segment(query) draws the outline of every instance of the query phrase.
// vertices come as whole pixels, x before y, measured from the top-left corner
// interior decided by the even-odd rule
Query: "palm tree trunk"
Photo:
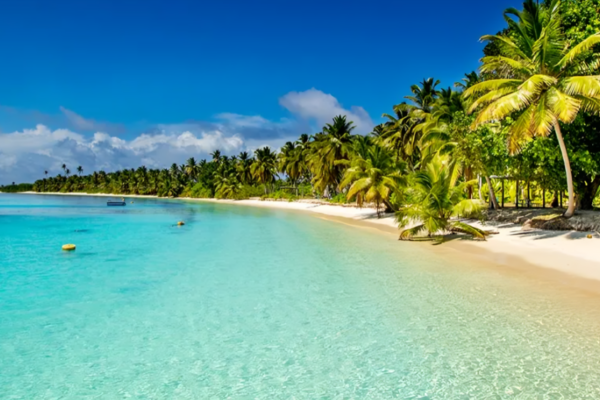
[[[500,209],[496,198],[494,189],[491,182],[491,179],[487,175],[485,176],[491,201],[492,201],[493,207],[496,210]]]
[[[466,182],[471,180],[471,169],[470,167],[466,167],[464,173]],[[473,197],[473,189],[471,185],[467,187],[467,191],[468,199],[472,199]]]
[[[560,147],[565,167],[566,175],[567,179],[567,183],[569,202],[567,210],[564,214],[564,217],[569,218],[573,216],[575,211],[575,204],[573,183],[570,163],[567,151],[562,134],[560,127],[558,122],[555,122],[554,126],[557,137]]]
[[[482,192],[482,180],[480,175],[478,175],[478,190],[479,198],[481,201],[485,201],[484,200]]]

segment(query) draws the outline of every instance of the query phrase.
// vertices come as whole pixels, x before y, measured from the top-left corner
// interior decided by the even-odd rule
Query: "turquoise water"
[[[0,399],[538,399],[600,399],[600,303],[597,297],[550,282],[537,281],[437,255],[430,246],[399,242],[388,236],[316,218],[308,214],[208,203],[139,199],[123,208],[106,208],[105,198],[16,195],[0,194]],[[64,243],[78,244],[75,253],[61,252]],[[184,227],[173,226],[179,220],[187,221]]]

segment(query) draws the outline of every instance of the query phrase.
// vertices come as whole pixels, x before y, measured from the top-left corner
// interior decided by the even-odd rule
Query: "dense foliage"
[[[485,238],[485,233],[461,222],[457,218],[477,215],[484,206],[498,207],[509,204],[529,205],[548,202],[555,206],[565,193],[568,217],[577,207],[588,209],[596,205],[600,183],[600,51],[600,0],[554,0],[541,3],[525,0],[522,10],[505,10],[506,29],[497,34],[482,37],[488,42],[479,72],[470,72],[452,88],[442,88],[439,81],[429,78],[410,87],[410,94],[383,116],[386,120],[365,136],[354,133],[354,124],[344,116],[337,116],[314,135],[303,134],[294,142],[288,142],[278,152],[267,147],[258,149],[252,154],[225,155],[216,150],[210,160],[189,159],[182,165],[174,164],[168,169],[148,169],[144,167],[107,173],[100,170],[84,176],[80,166],[74,175],[63,164],[63,174],[35,181],[34,190],[53,192],[89,192],[238,199],[257,197],[293,200],[300,197],[323,198],[333,202],[371,203],[380,211],[395,211],[405,239],[424,232],[429,235],[454,230]]]
[[[33,189],[33,184],[27,183],[15,184],[14,181],[12,185],[4,185],[0,186],[0,192],[7,193],[14,193],[32,191]]]

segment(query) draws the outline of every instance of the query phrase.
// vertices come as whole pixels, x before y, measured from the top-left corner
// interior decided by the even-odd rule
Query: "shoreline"
[[[465,258],[480,262],[488,262],[504,270],[537,274],[541,273],[551,278],[564,282],[574,283],[578,286],[582,285],[588,289],[600,290],[600,240],[596,234],[589,240],[586,232],[564,231],[544,231],[538,230],[522,231],[520,225],[491,223],[484,224],[476,223],[474,225],[488,229],[492,228],[499,234],[491,235],[486,242],[470,240],[460,236],[452,236],[441,245],[435,245],[431,242],[411,242],[415,246],[430,246],[430,250],[444,255]],[[205,202],[308,212],[327,220],[357,227],[373,229],[398,238],[399,232],[393,216],[388,215],[378,219],[374,209],[321,204],[317,201],[301,200],[292,202],[282,201],[200,199],[196,198],[168,198],[144,195],[127,195],[75,193],[47,193],[23,192],[19,194],[107,197],[146,198],[199,202]],[[589,282],[574,282],[582,279]]]

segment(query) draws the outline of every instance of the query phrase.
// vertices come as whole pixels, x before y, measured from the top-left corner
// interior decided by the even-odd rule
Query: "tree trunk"
[[[471,171],[470,167],[466,167],[465,170],[465,179],[466,181],[470,181],[471,179]],[[473,197],[473,190],[472,186],[468,186],[467,189],[467,193],[468,199],[472,199]]]
[[[496,210],[500,209],[495,195],[494,189],[492,185],[491,179],[487,175],[485,176],[491,201],[492,201],[493,207]]]
[[[485,201],[484,200],[482,192],[482,180],[480,175],[478,175],[478,192],[479,198],[481,201]]]
[[[546,208],[546,190],[545,188],[541,189],[543,190],[542,195],[542,208]]]
[[[555,190],[553,199],[551,203],[551,208],[557,208],[559,205],[558,194]]]
[[[587,184],[585,190],[580,196],[580,208],[583,210],[593,210],[593,202],[597,194],[600,187],[600,175],[595,177],[595,179]]]
[[[565,144],[563,138],[561,130],[558,122],[555,122],[554,126],[557,137],[560,147],[564,163],[567,181],[567,186],[568,192],[569,202],[567,210],[564,214],[564,217],[569,218],[573,216],[575,211],[575,202],[573,184],[571,167],[570,162]]]

